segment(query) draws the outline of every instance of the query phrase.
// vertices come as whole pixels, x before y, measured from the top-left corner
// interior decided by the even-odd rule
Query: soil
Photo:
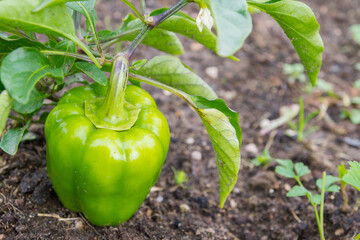
[[[342,99],[360,95],[352,86],[355,80],[360,79],[360,72],[353,67],[360,59],[360,46],[354,42],[348,29],[353,24],[360,23],[360,2],[355,0],[306,1],[314,11],[321,26],[321,33],[325,46],[322,69],[319,77],[332,84],[340,98],[336,99],[318,91],[308,94],[304,93],[304,83],[289,84],[282,70],[283,63],[297,63],[299,60],[289,41],[279,26],[266,14],[257,14],[253,16],[254,29],[242,48],[235,56],[239,58],[240,62],[223,59],[188,39],[181,38],[187,54],[179,57],[214,88],[220,97],[225,99],[230,107],[239,113],[243,133],[242,164],[237,183],[224,208],[219,209],[218,181],[215,156],[205,129],[197,115],[181,99],[154,88],[146,87],[156,100],[159,108],[167,117],[171,131],[171,142],[169,152],[158,181],[140,208],[130,220],[118,226],[110,227],[97,227],[88,223],[81,214],[71,212],[63,207],[53,190],[46,172],[45,140],[42,125],[34,125],[31,129],[37,136],[37,140],[21,142],[17,155],[13,156],[0,152],[0,239],[247,239],[320,239],[312,207],[305,198],[286,198],[286,192],[296,183],[274,173],[275,163],[271,163],[266,167],[256,167],[250,162],[257,150],[261,153],[267,143],[271,143],[270,153],[273,158],[291,159],[296,162],[304,162],[313,171],[302,180],[308,188],[315,191],[315,182],[325,170],[328,174],[337,175],[337,164],[349,161],[360,161],[360,148],[353,143],[360,139],[360,127],[352,124],[348,120],[338,117],[346,105]],[[265,119],[279,118],[279,107],[296,103],[300,95],[304,95],[307,114],[328,103],[327,115],[310,123],[319,128],[308,136],[303,144],[285,135],[286,126],[279,127],[274,138],[269,135],[260,135],[260,124]],[[351,239],[360,232],[359,192],[347,185],[346,190],[350,203],[346,208],[341,193],[326,193],[324,224],[326,239]],[[124,4],[113,1],[99,1],[97,7],[99,18],[99,29],[104,28],[109,19],[117,27],[128,10]],[[176,186],[171,168],[185,171],[190,179],[182,186]],[[148,58],[163,53],[141,46],[134,59]],[[148,6],[152,9],[169,5],[175,1],[160,1],[148,0]],[[197,8],[187,6],[184,11],[196,18]],[[218,71],[218,78],[214,73],[214,69]]]

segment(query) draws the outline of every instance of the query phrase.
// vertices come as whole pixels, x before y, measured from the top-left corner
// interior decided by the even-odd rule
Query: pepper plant
[[[214,148],[218,165],[220,196],[220,207],[224,206],[226,199],[236,183],[240,165],[241,131],[238,114],[229,108],[223,100],[218,98],[212,88],[174,55],[183,54],[184,50],[177,34],[193,39],[223,57],[238,60],[234,55],[242,46],[252,29],[252,20],[247,6],[255,8],[272,16],[284,30],[298,54],[313,85],[321,68],[323,45],[319,32],[319,26],[311,9],[302,2],[289,0],[273,0],[266,2],[258,2],[250,0],[180,0],[169,8],[160,8],[151,12],[147,9],[145,0],[139,0],[141,9],[137,9],[129,0],[121,0],[132,10],[124,19],[119,30],[97,30],[96,0],[77,1],[69,0],[1,0],[0,5],[0,57],[1,64],[0,129],[2,136],[0,146],[5,153],[16,154],[18,145],[31,123],[45,122],[45,136],[47,144],[47,169],[54,188],[62,203],[72,211],[81,211],[93,223],[99,225],[114,225],[125,221],[131,217],[145,198],[158,177],[167,153],[170,138],[168,124],[149,94],[142,89],[140,84],[148,84],[171,92],[186,101],[200,117],[207,130]],[[133,62],[131,58],[139,43],[154,48],[169,54]],[[192,7],[200,6],[200,13],[196,20],[180,11],[188,4]],[[118,42],[130,42],[129,46],[118,52],[112,52],[109,47]],[[44,105],[58,105],[49,113],[42,111]],[[95,81],[90,84],[78,75],[83,73]],[[59,90],[65,90],[64,95],[58,100]],[[80,83],[85,85],[72,88],[73,83]],[[109,80],[103,72],[110,72]],[[215,25],[216,35],[211,29]],[[80,25],[85,18],[85,25]]]

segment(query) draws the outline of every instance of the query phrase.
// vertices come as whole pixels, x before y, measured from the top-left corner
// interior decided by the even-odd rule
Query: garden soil
[[[360,128],[348,120],[339,118],[341,112],[347,105],[345,100],[360,93],[352,87],[355,80],[360,78],[360,72],[353,67],[360,59],[360,46],[354,42],[348,29],[353,24],[360,23],[360,0],[318,0],[305,2],[313,8],[320,25],[325,47],[320,78],[332,84],[339,99],[332,98],[322,92],[304,93],[306,83],[290,84],[282,71],[283,63],[298,63],[299,59],[281,28],[269,16],[260,13],[253,16],[253,31],[241,50],[235,54],[239,62],[221,58],[195,42],[181,37],[186,53],[180,58],[214,88],[220,97],[226,100],[229,106],[239,113],[243,136],[242,149],[242,163],[237,183],[222,210],[219,206],[218,179],[215,156],[211,143],[199,117],[183,100],[158,89],[144,86],[154,97],[160,109],[168,119],[171,131],[171,142],[169,152],[158,181],[140,208],[130,220],[118,226],[110,227],[99,227],[89,224],[81,214],[71,212],[63,207],[53,190],[46,172],[46,153],[43,126],[35,125],[30,128],[37,136],[36,140],[21,142],[17,155],[13,156],[0,152],[0,239],[234,239],[255,240],[278,239],[319,239],[315,217],[312,207],[305,198],[287,198],[286,193],[296,183],[274,173],[275,163],[271,163],[266,167],[256,167],[249,162],[255,154],[270,146],[270,154],[275,158],[288,159],[308,165],[312,171],[303,181],[306,187],[316,192],[315,182],[325,170],[328,174],[337,175],[337,165],[343,162],[360,160],[360,150],[356,143],[360,138]],[[326,240],[351,239],[360,232],[360,194],[353,188],[347,185],[348,207],[344,206],[342,193],[326,193],[324,224]],[[285,135],[286,125],[278,128],[276,134],[260,135],[260,126],[265,119],[278,119],[280,107],[297,103],[302,94],[305,100],[306,115],[319,108],[327,108],[326,114],[311,121],[310,125],[318,128],[308,136],[303,144]],[[118,27],[129,10],[120,0],[98,2],[99,29]],[[141,46],[136,52],[134,59],[150,58],[163,53]],[[172,168],[185,171],[189,179],[183,186],[176,186]],[[171,5],[174,1],[163,1],[147,0],[150,9]],[[197,6],[189,5],[183,10],[193,17],[197,16]]]

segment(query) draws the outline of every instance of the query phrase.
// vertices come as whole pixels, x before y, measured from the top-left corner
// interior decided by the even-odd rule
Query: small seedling
[[[360,71],[360,61],[358,64],[357,62],[354,66],[354,68],[358,71]]]
[[[349,118],[352,123],[356,125],[360,124],[360,110],[358,109],[354,109],[350,110],[346,109],[343,109],[340,115],[341,118],[344,119]]]
[[[356,24],[351,26],[350,27],[349,29],[352,35],[354,41],[358,43],[360,46],[360,24]]]
[[[308,94],[313,93],[311,92],[315,89],[317,89],[331,97],[338,98],[338,95],[334,92],[333,85],[330,83],[325,81],[325,80],[318,78],[314,87],[313,87],[311,83],[306,83],[304,88],[304,92]]]
[[[320,112],[320,110],[318,110],[311,112],[305,119],[304,102],[302,97],[300,97],[299,102],[300,112],[299,110],[299,115],[297,123],[292,121],[288,122],[289,128],[290,126],[290,132],[288,129],[287,134],[290,136],[296,136],[298,141],[301,142],[305,139],[307,135],[316,130],[318,130],[316,126],[311,127],[306,130],[305,129],[310,121],[312,119],[317,116]]]
[[[360,79],[359,79],[355,81],[353,85],[354,88],[359,89],[360,89]]]
[[[290,84],[294,84],[297,80],[301,82],[305,82],[306,80],[305,70],[303,65],[299,63],[294,63],[296,64],[284,64],[283,67],[283,73],[288,76],[288,81]]]
[[[349,164],[350,164],[350,168],[344,176],[343,175],[342,181],[354,187],[359,191],[360,191],[360,163],[355,161],[350,161]]]
[[[279,165],[275,170],[276,173],[287,178],[291,178],[296,180],[298,184],[291,189],[287,194],[287,197],[295,197],[306,196],[311,204],[313,206],[317,223],[321,240],[325,240],[324,231],[324,198],[325,192],[338,192],[340,188],[336,185],[332,185],[339,181],[339,178],[331,175],[327,175],[324,171],[322,178],[316,181],[316,185],[322,193],[318,194],[314,194],[306,188],[303,184],[300,179],[301,177],[311,173],[310,169],[305,165],[301,162],[299,162],[294,165],[291,160],[276,160]],[[320,215],[317,207],[320,203]]]
[[[348,206],[348,198],[345,187],[346,187],[347,183],[342,180],[340,182],[341,191],[345,207]],[[347,173],[347,171],[345,166],[343,162],[342,164],[337,166],[338,167],[338,171],[339,177],[341,180]]]
[[[260,166],[263,167],[267,166],[267,165],[275,159],[271,157],[269,151],[266,149],[264,149],[262,154],[260,154],[255,158],[250,161],[253,164],[258,167]]]
[[[180,186],[181,186],[188,181],[188,178],[186,174],[183,170],[176,170],[176,169],[172,167],[173,168],[171,168],[174,173],[174,177],[175,183]]]

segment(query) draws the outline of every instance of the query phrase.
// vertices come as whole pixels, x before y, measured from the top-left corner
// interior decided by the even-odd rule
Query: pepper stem
[[[121,53],[116,56],[114,60],[107,93],[105,98],[96,98],[88,102],[85,102],[85,114],[93,123],[98,128],[103,128],[121,131],[130,129],[136,122],[140,109],[138,109],[133,105],[125,100],[125,94],[128,80],[129,66],[128,59],[126,54]]]
[[[122,119],[126,118],[126,113],[124,107],[125,96],[125,92],[128,80],[128,60],[125,56],[121,55],[116,57],[114,61],[112,69],[110,78],[109,85],[106,96],[103,103],[99,109],[98,115],[99,114],[107,121],[113,124],[118,123]]]

